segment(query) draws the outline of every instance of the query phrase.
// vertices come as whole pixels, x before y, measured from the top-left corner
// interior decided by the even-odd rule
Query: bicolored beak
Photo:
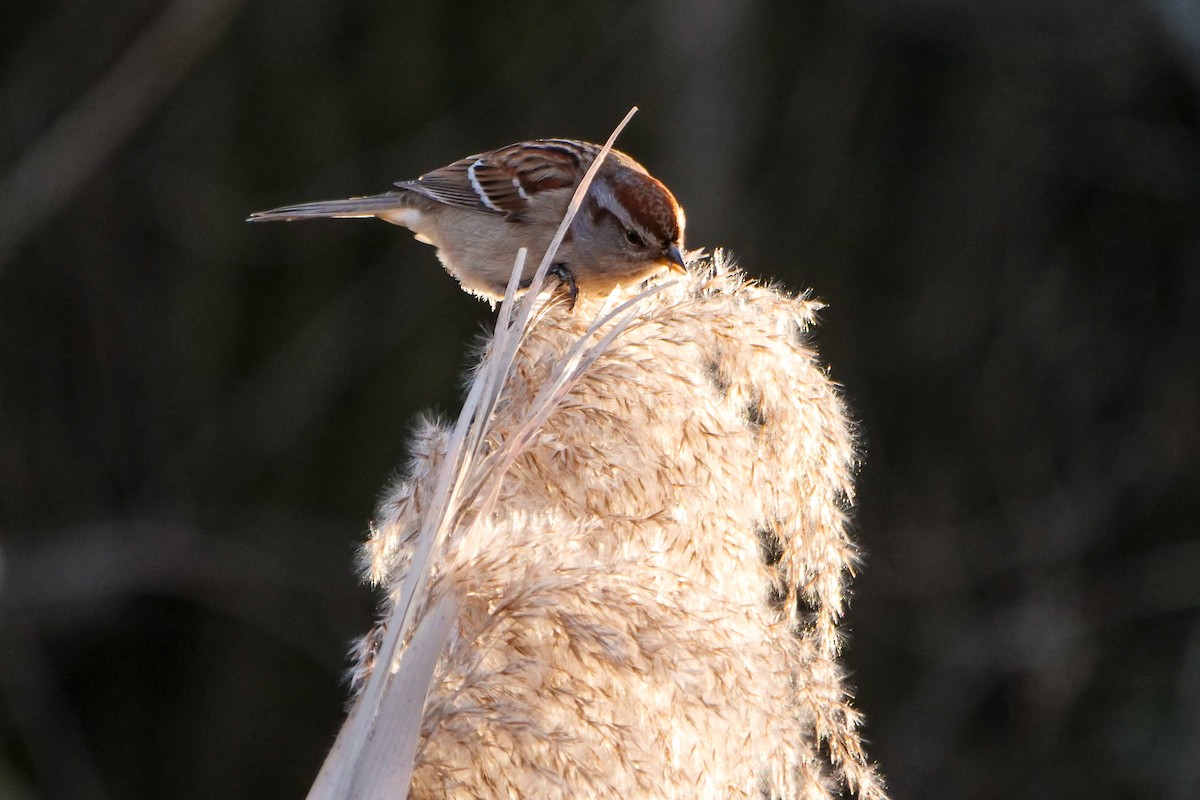
[[[686,265],[683,254],[678,244],[672,243],[665,251],[664,253],[670,269],[681,273],[686,272]]]

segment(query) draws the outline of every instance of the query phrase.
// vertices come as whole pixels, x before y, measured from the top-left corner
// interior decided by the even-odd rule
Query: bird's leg
[[[560,290],[564,290],[568,301],[568,311],[573,311],[579,293],[577,285],[572,273],[564,263],[559,262],[551,265],[548,273],[554,275],[560,282]]]
[[[560,281],[559,290],[563,292],[567,299],[569,311],[573,311],[579,291],[573,275],[564,263],[559,262],[551,265],[547,274],[553,276]],[[532,278],[527,278],[520,281],[519,288],[528,289],[532,282]]]

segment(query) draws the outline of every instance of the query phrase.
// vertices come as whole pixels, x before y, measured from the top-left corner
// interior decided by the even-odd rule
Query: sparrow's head
[[[574,258],[584,269],[575,269],[576,275],[591,269],[628,284],[666,268],[683,271],[685,267],[683,255],[685,216],[682,208],[664,184],[649,174],[638,164],[623,154],[614,151],[589,188],[586,199],[572,228],[572,249]]]

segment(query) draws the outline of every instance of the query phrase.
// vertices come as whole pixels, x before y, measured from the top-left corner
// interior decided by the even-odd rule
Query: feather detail
[[[391,191],[381,194],[343,199],[311,202],[286,206],[270,210],[252,213],[248,220],[252,222],[271,221],[289,221],[314,218],[358,218],[375,217],[386,211],[410,207],[412,203],[412,197],[408,193]]]
[[[472,155],[426,174],[413,181],[398,182],[395,186],[423,195],[440,203],[519,217],[527,209],[530,199],[539,193],[575,187],[600,149],[597,145],[579,141],[562,139],[544,139],[512,144],[487,153]],[[614,152],[614,156],[630,161],[629,157]]]

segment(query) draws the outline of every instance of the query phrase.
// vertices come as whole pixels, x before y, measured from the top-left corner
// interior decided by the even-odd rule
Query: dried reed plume
[[[575,310],[538,293],[551,256],[544,259],[527,294],[515,300],[523,253],[455,426],[426,421],[414,437],[408,472],[382,502],[362,559],[368,579],[387,590],[381,625],[357,647],[355,704],[309,796],[310,800],[398,798],[832,798],[847,788],[862,798],[884,798],[883,786],[863,753],[837,656],[844,583],[856,558],[845,528],[855,450],[842,402],[805,339],[820,304],[750,283],[719,253],[709,261],[693,260],[687,278],[628,297],[581,298]],[[591,176],[582,183],[558,234],[565,231]]]
[[[819,304],[747,282],[720,254],[693,266],[687,280],[640,299],[626,328],[603,348],[531,435],[522,434],[543,390],[587,330],[595,305],[584,299],[574,313],[545,300],[514,355],[505,386],[489,416],[480,469],[493,469],[488,453],[510,452],[511,465],[488,492],[475,492],[431,562],[424,606],[442,617],[436,660],[426,654],[430,676],[411,776],[411,797],[423,798],[835,797],[844,785],[865,799],[885,796],[862,751],[837,656],[844,582],[856,559],[845,528],[855,450],[842,402],[805,338]],[[365,552],[365,572],[395,600],[413,562],[454,432],[430,420],[416,433],[408,475],[383,500]],[[385,629],[362,644],[356,683],[364,684]]]

